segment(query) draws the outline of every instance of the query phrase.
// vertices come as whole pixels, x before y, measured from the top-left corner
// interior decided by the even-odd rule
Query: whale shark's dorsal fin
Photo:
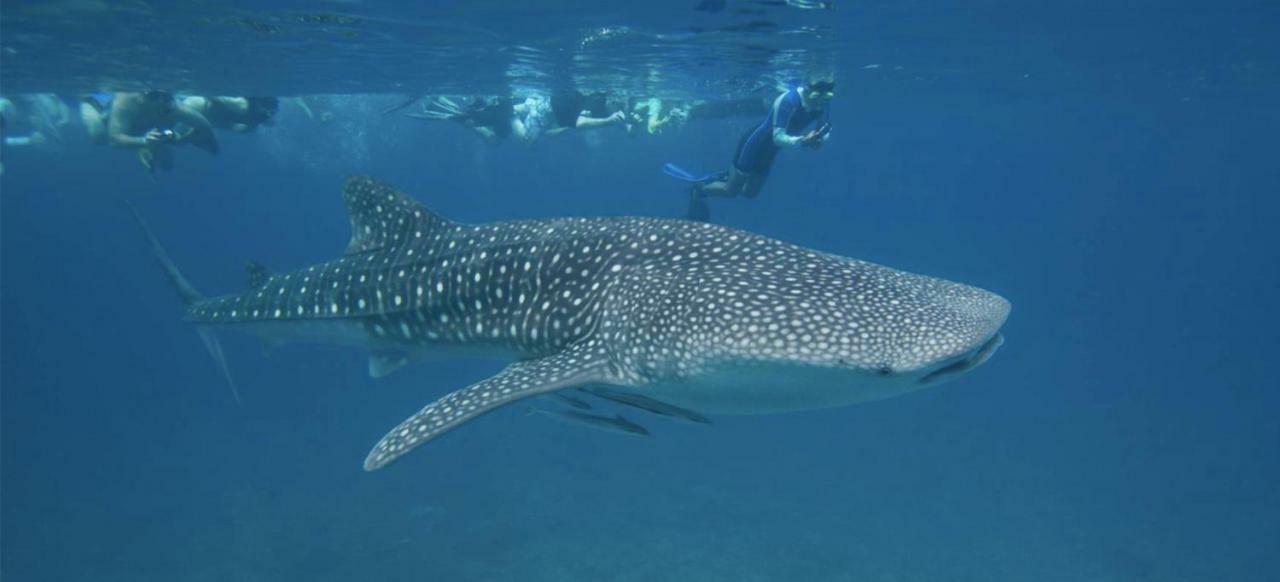
[[[453,226],[452,222],[434,213],[412,198],[389,185],[366,176],[351,176],[343,186],[343,198],[350,216],[352,235],[346,250],[347,255],[387,248],[396,248],[413,240],[425,237],[441,229]]]
[[[254,289],[258,288],[264,285],[271,275],[271,271],[259,262],[252,260],[247,260],[245,266],[248,278],[248,284],[249,288]]]

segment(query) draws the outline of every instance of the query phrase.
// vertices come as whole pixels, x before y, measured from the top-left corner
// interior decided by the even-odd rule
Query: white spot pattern
[[[994,334],[1008,312],[1008,303],[998,296],[976,288],[815,251],[719,226],[650,218],[555,219],[473,225],[447,222],[388,186],[366,178],[352,178],[343,190],[354,228],[347,256],[295,273],[271,276],[255,291],[205,300],[189,308],[190,320],[232,324],[268,318],[354,321],[367,328],[373,346],[411,350],[430,344],[493,346],[531,359],[495,377],[436,402],[402,425],[408,436],[384,439],[371,455],[375,468],[452,426],[532,390],[536,392],[575,372],[572,368],[547,368],[560,354],[577,353],[574,365],[607,365],[611,381],[632,386],[691,378],[729,366],[784,362],[882,374],[922,369],[966,353]],[[476,399],[480,385],[495,396]],[[373,334],[374,326],[400,333]],[[535,370],[550,376],[537,380]]]

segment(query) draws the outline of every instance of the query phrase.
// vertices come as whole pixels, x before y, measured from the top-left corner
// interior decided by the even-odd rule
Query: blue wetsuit
[[[761,176],[767,174],[780,147],[774,141],[775,130],[780,128],[791,136],[797,136],[809,126],[818,122],[825,122],[827,118],[826,110],[812,110],[804,108],[798,88],[791,88],[775,100],[768,115],[760,124],[744,137],[735,153],[733,164],[742,173]]]

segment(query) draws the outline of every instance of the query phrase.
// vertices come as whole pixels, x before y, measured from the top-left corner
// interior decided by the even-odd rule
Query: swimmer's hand
[[[165,130],[153,129],[147,133],[144,139],[148,145],[162,143],[168,143],[176,140],[176,133],[171,130]]]
[[[615,123],[626,123],[626,118],[625,114],[621,111],[617,111],[610,115],[607,119],[608,122]]]
[[[831,128],[830,124],[825,124],[822,126],[809,132],[800,139],[800,144],[805,146],[814,147],[820,147],[825,141],[830,132]]]

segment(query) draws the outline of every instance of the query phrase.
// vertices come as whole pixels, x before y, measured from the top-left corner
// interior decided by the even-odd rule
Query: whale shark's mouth
[[[981,346],[960,359],[930,372],[919,379],[920,384],[928,384],[949,377],[961,374],[980,365],[992,356],[1004,341],[1002,334],[997,333]]]

